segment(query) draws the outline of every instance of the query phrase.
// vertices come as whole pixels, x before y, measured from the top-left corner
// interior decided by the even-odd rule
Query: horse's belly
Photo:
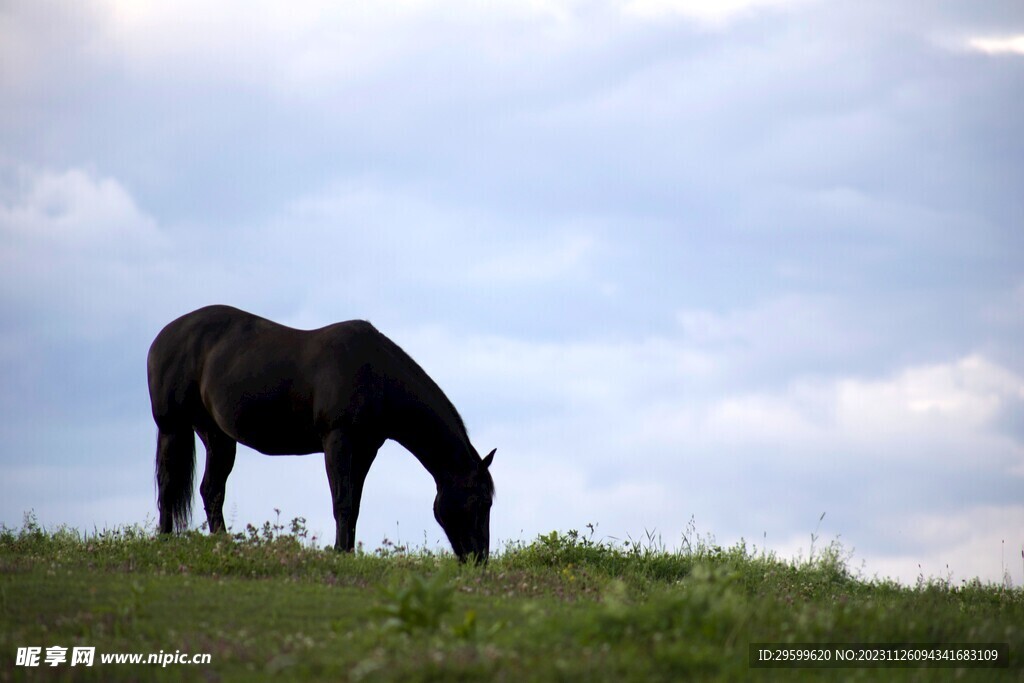
[[[236,438],[242,444],[268,455],[299,455],[317,452],[322,452],[323,448],[320,436],[313,427],[311,420],[295,419],[289,415],[278,413],[272,416],[244,416],[235,424]]]
[[[268,440],[262,440],[258,442],[251,442],[240,439],[239,442],[263,454],[272,456],[293,455],[304,455],[323,451],[323,447],[319,441],[315,442],[308,442],[304,443]]]
[[[311,413],[300,408],[296,403],[277,400],[251,400],[241,402],[230,416],[223,416],[218,420],[223,430],[240,443],[268,455],[301,455],[323,451],[321,436],[316,428]]]

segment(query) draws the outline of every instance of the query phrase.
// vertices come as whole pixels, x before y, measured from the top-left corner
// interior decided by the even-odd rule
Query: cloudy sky
[[[457,404],[481,453],[497,446],[492,538],[531,540],[537,533],[596,525],[598,538],[645,539],[649,533],[677,548],[690,521],[725,545],[742,539],[792,558],[837,537],[867,576],[1024,579],[1024,12],[1019,1],[642,0],[606,1],[199,2],[5,0],[0,12],[0,522],[16,527],[29,509],[45,524],[93,529],[154,519],[154,440],[144,373],[147,346],[166,321],[207,303],[229,303],[299,328],[367,317],[419,361]],[[304,516],[323,539],[334,537],[322,457],[270,458],[241,448],[228,488],[228,524]],[[370,472],[357,537],[371,548],[388,539],[435,545],[444,537],[430,512],[434,484],[413,457],[389,443]]]

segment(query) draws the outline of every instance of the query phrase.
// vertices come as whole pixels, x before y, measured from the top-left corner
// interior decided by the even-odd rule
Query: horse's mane
[[[383,345],[393,358],[399,360],[406,370],[411,372],[433,395],[432,397],[440,403],[442,408],[446,409],[454,421],[460,436],[464,437],[468,443],[468,432],[463,420],[457,409],[444,392],[422,367],[406,352],[397,344],[389,338],[378,331]]]
[[[403,349],[396,343],[378,330],[382,346],[394,360],[397,360],[404,370],[412,374],[431,394],[431,398],[437,402],[440,408],[447,412],[459,436],[464,442],[467,449],[479,457],[469,438],[468,430],[460,413],[445,393],[427,372]],[[480,481],[482,486],[489,496],[493,497],[495,493],[495,486],[488,468],[482,467]],[[372,327],[372,323],[366,323]]]

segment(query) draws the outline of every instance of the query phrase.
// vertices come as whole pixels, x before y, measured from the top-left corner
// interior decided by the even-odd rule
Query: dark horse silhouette
[[[224,530],[223,507],[226,481],[234,463],[237,441],[268,455],[324,453],[336,524],[336,549],[354,550],[356,522],[365,478],[379,448],[387,438],[399,442],[417,458],[437,482],[434,514],[460,560],[471,557],[484,562],[489,553],[489,515],[495,488],[489,470],[494,450],[482,459],[471,444],[461,417],[440,388],[410,356],[366,321],[347,321],[308,331],[293,329],[231,307],[219,305],[201,308],[169,323],[156,337],[148,353],[148,378],[153,416],[158,428],[156,467],[160,532],[169,533],[186,528],[190,522],[195,464],[195,431],[206,447],[206,467],[200,488],[211,533]]]

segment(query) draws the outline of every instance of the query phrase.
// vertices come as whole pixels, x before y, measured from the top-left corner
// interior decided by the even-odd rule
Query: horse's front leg
[[[336,523],[336,536],[335,549],[341,551],[353,551],[355,547],[355,530],[363,487],[370,466],[375,456],[380,444],[374,446],[365,444],[344,435],[341,430],[334,430],[327,435],[324,440],[325,463],[332,496],[333,510]]]

